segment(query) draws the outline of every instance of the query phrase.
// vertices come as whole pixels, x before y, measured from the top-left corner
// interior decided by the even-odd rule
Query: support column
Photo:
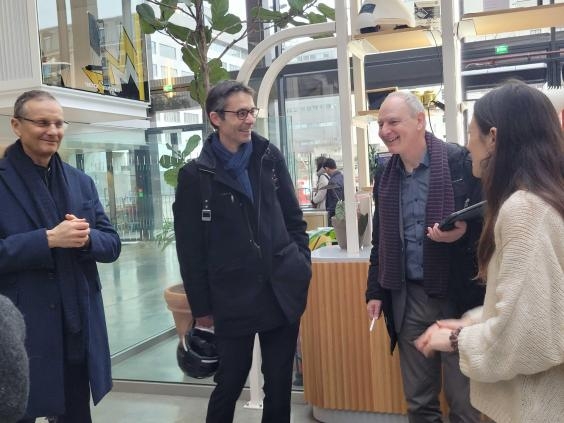
[[[458,1],[441,1],[441,8],[442,53],[443,79],[445,111],[446,140],[450,142],[456,142],[462,145],[464,144],[464,138],[463,123],[461,109],[462,105],[461,74],[461,61],[460,42],[454,31],[455,23],[459,21],[460,17],[460,9]]]

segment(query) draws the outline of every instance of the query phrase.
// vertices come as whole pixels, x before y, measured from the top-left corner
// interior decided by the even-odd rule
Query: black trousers
[[[271,330],[258,333],[261,348],[262,362],[261,368],[264,378],[263,423],[290,423],[292,378],[294,358],[299,327],[299,323],[289,325],[285,325]],[[233,421],[235,406],[246,381],[252,362],[252,356],[255,334],[236,337],[216,337],[217,344],[220,360],[220,365],[214,379],[217,385],[211,395],[208,406],[206,423],[228,423]]]
[[[58,416],[48,416],[50,421],[58,423],[92,423],[90,411],[90,392],[88,371],[86,362],[78,364],[71,364],[66,362],[64,368],[64,382],[65,402],[66,410],[64,415]],[[29,418],[18,421],[18,423],[34,423],[36,418]]]

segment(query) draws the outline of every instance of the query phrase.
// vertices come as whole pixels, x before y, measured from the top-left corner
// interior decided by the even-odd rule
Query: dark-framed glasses
[[[23,120],[29,122],[38,127],[46,129],[53,125],[58,129],[65,129],[69,124],[69,122],[62,120],[53,121],[45,120],[35,120],[20,116],[17,116],[16,119],[21,120]]]
[[[226,110],[221,110],[221,112],[233,113],[236,114],[237,118],[240,120],[245,120],[249,114],[255,119],[258,115],[260,109],[255,107],[254,107],[250,109],[240,109],[236,111]]]

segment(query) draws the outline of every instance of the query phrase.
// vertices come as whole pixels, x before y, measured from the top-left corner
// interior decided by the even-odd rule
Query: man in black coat
[[[206,422],[232,422],[236,402],[244,385],[251,365],[254,340],[258,332],[262,354],[262,371],[264,375],[264,401],[263,422],[289,422],[292,371],[300,318],[305,308],[311,271],[311,264],[306,227],[284,159],[279,150],[252,130],[258,111],[254,103],[252,89],[237,81],[225,81],[217,85],[209,92],[206,103],[206,112],[216,131],[207,138],[199,157],[182,168],[179,174],[174,210],[177,253],[184,285],[197,327],[214,327],[220,363],[215,379],[217,385],[210,398]]]
[[[483,301],[484,289],[474,280],[475,242],[480,233],[481,223],[456,222],[456,227],[450,231],[440,231],[437,223],[454,211],[481,200],[480,182],[471,175],[471,163],[467,150],[460,146],[443,142],[426,131],[425,111],[420,101],[411,92],[397,91],[387,96],[380,109],[378,119],[380,137],[393,155],[374,181],[374,199],[376,207],[373,219],[373,235],[366,294],[368,317],[374,319],[384,313],[392,347],[399,346],[401,372],[410,423],[442,422],[439,397],[443,382],[450,409],[449,421],[453,423],[478,422],[481,414],[470,405],[468,379],[460,372],[457,353],[445,353],[426,358],[414,347],[414,342],[435,320],[459,317],[461,313]]]

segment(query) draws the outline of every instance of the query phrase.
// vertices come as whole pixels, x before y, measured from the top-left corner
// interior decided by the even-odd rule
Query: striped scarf
[[[400,236],[400,225],[403,224],[400,217],[400,173],[398,169],[400,155],[393,155],[381,176],[378,188],[379,220],[380,235],[379,242],[379,279],[383,288],[396,290],[401,289],[405,263],[405,258],[402,253],[402,246],[403,242]],[[429,190],[426,207],[426,226],[432,226],[454,211],[454,197],[448,161],[446,144],[426,131],[425,139],[430,160]],[[449,268],[449,244],[434,242],[426,237],[423,246],[424,287],[427,294],[434,297],[443,297],[447,295]]]

